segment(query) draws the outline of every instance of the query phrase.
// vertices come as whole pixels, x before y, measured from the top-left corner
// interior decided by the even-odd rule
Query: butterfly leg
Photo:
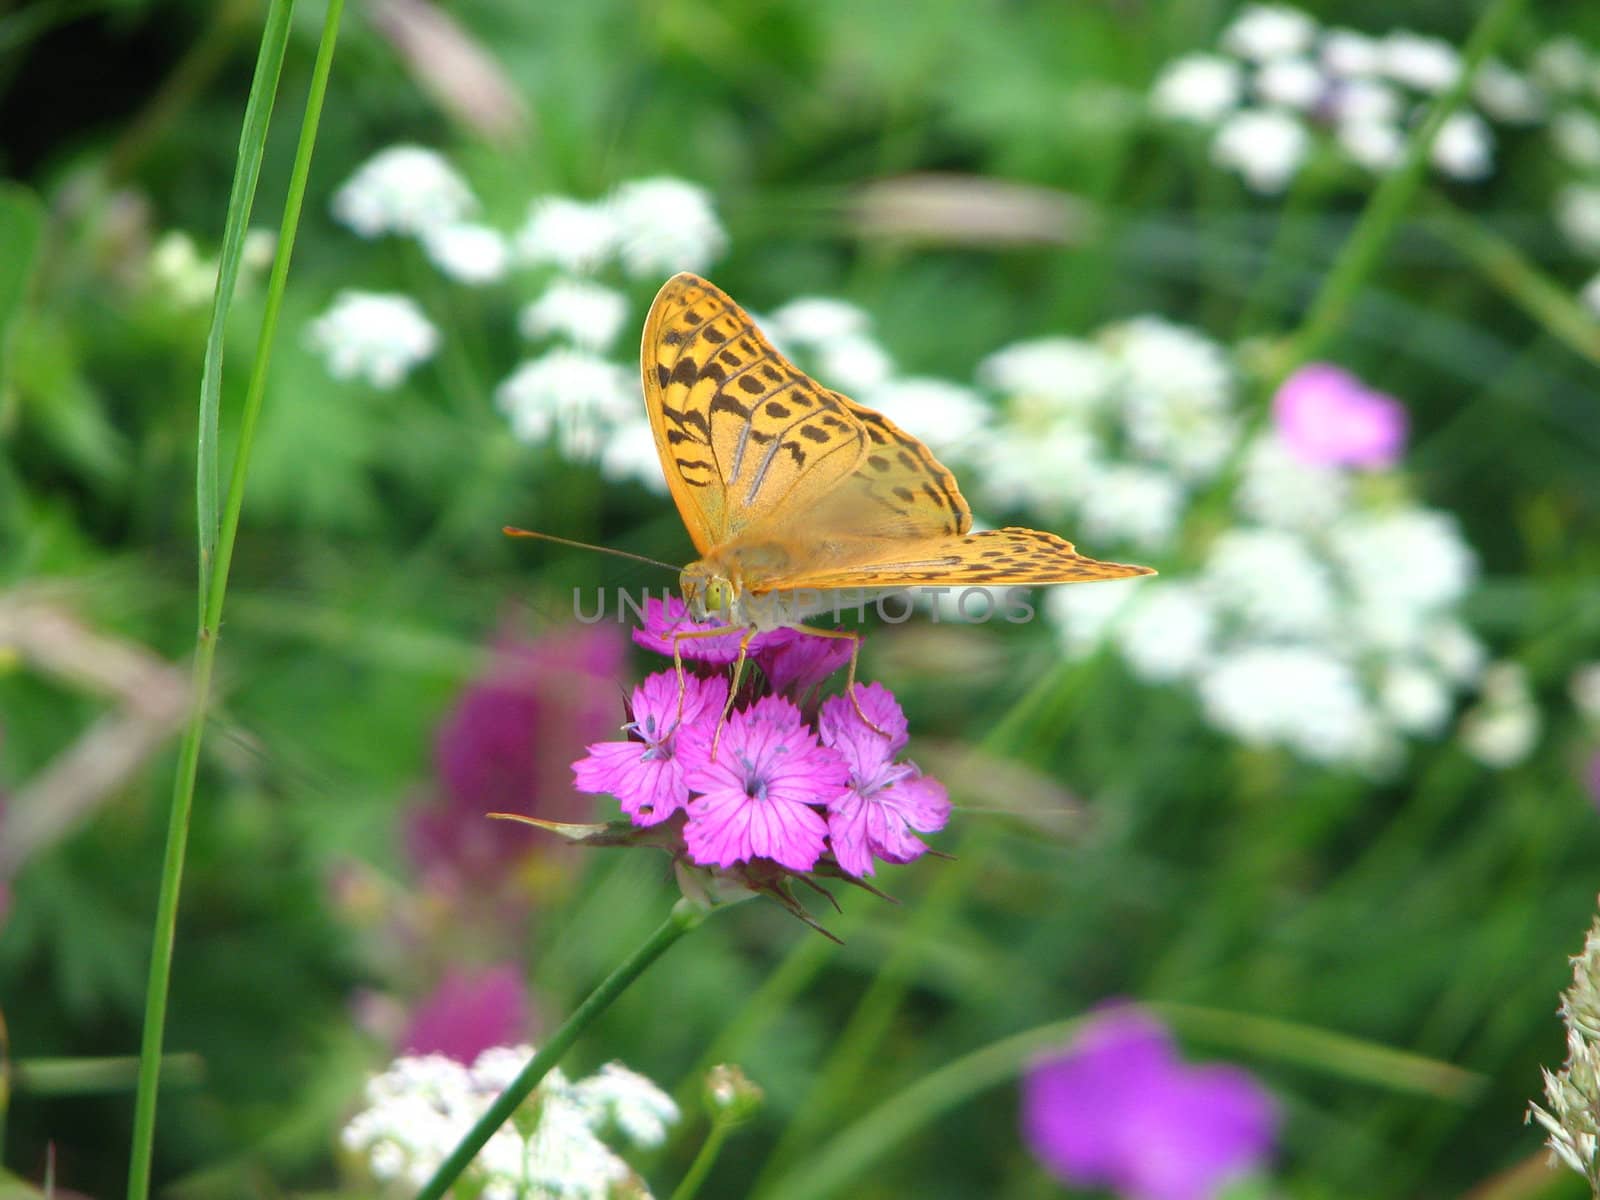
[[[754,627],[749,627],[745,631],[741,639],[737,658],[734,665],[727,699],[715,730],[711,746],[710,762],[715,762],[720,741],[720,736],[728,718],[736,698],[741,677],[747,658],[747,648],[756,631]]]
[[[748,647],[756,632],[754,626],[726,625],[710,629],[681,631],[674,633],[672,638],[674,663],[678,682],[678,709],[677,718],[681,723],[686,693],[686,684],[681,649],[682,642],[691,638],[722,636],[738,631],[742,633],[727,700],[718,722],[712,742],[711,761],[715,761],[721,732],[734,704],[741,674],[747,659]]]
[[[828,630],[805,626],[801,626],[803,632],[821,637],[850,640],[852,645],[847,674],[846,693],[849,697],[857,715],[867,727],[880,736],[888,738],[888,733],[880,728],[868,718],[861,706],[856,689],[856,675],[859,652],[865,638],[860,634],[844,630]]]

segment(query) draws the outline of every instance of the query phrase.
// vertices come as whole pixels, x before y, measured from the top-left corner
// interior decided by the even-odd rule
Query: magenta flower
[[[530,1007],[521,972],[511,965],[492,967],[476,975],[450,969],[432,993],[414,1010],[401,1041],[402,1054],[440,1054],[470,1066],[485,1049],[524,1042],[529,1035]]]
[[[763,857],[796,872],[810,870],[823,853],[829,826],[817,808],[832,801],[847,781],[848,771],[841,757],[821,745],[792,702],[769,695],[729,717],[712,761],[710,749],[717,719],[684,730],[685,780],[697,796],[689,801],[684,838],[689,857],[699,865],[725,867]]]
[[[1188,1066],[1179,1059],[1167,1030],[1150,1015],[1129,1005],[1117,1005],[1090,1019],[1063,1052],[1035,1063],[1023,1081],[1021,1125],[1025,1142],[1049,1171],[1071,1186],[1106,1188],[1132,1200],[1211,1200],[1230,1182],[1262,1166],[1270,1154],[1278,1121],[1271,1098],[1247,1072],[1230,1066]]]
[[[496,640],[488,669],[465,689],[437,729],[433,748],[438,794],[408,815],[406,834],[408,854],[426,876],[468,881],[479,887],[498,880],[530,851],[525,839],[509,836],[506,827],[484,818],[492,811],[512,812],[568,821],[584,818],[565,776],[565,750],[603,736],[616,722],[616,674],[621,668],[625,644],[615,628],[570,628],[531,641],[509,635]]]
[[[644,626],[631,632],[634,642],[643,648],[672,657],[674,653],[674,635],[690,631],[708,630],[724,627],[727,623],[719,619],[696,621],[689,617],[686,606],[680,598],[672,597],[666,600],[646,599]],[[736,662],[743,629],[734,629],[724,635],[683,639],[677,642],[683,660],[699,662],[712,666],[727,666]],[[756,634],[747,648],[747,655],[752,657],[786,630],[773,633]]]
[[[828,822],[831,848],[842,870],[859,877],[872,874],[873,855],[889,863],[906,864],[921,856],[928,847],[910,832],[934,833],[946,826],[951,806],[944,786],[923,775],[913,763],[892,761],[908,742],[906,717],[891,693],[878,683],[856,687],[861,714],[846,694],[832,697],[823,703],[818,720],[822,743],[841,755],[849,768],[848,787],[830,802]],[[862,714],[880,731],[881,735],[862,720]]]
[[[575,785],[582,792],[615,795],[635,826],[655,825],[686,806],[690,794],[678,749],[683,731],[708,721],[714,724],[721,715],[727,696],[727,682],[721,678],[703,678],[684,672],[680,723],[680,686],[677,672],[667,671],[648,676],[632,694],[629,723],[624,728],[632,740],[592,743],[585,758],[572,763]]]
[[[852,639],[819,636],[797,629],[780,629],[767,636],[756,659],[772,691],[798,698],[848,664],[855,643]]]
[[[1272,414],[1277,433],[1297,457],[1313,465],[1377,468],[1392,466],[1404,452],[1408,423],[1406,408],[1393,397],[1369,388],[1352,373],[1328,363],[1312,363],[1298,369],[1282,383],[1272,401]]]

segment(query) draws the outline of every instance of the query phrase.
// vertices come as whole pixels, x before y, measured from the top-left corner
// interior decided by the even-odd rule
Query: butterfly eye
[[[725,613],[731,608],[734,598],[733,590],[727,579],[713,578],[707,581],[704,591],[704,603],[707,612],[720,612]]]

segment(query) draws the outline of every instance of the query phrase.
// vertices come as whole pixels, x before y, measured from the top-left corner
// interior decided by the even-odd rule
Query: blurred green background
[[[513,962],[532,997],[527,1038],[552,1028],[662,917],[676,893],[664,860],[644,853],[558,852],[520,828],[428,839],[415,817],[449,792],[447,755],[507,754],[494,796],[550,813],[591,813],[568,789],[566,764],[620,721],[620,696],[649,664],[600,642],[576,668],[544,646],[515,670],[523,730],[480,745],[451,718],[518,645],[567,630],[571,587],[671,585],[646,567],[502,538],[506,522],[685,562],[691,548],[664,494],[552,441],[515,438],[495,389],[527,349],[515,315],[551,278],[546,265],[476,288],[446,279],[407,238],[360,238],[333,217],[332,196],[373,154],[398,143],[435,149],[472,186],[482,222],[510,235],[540,195],[595,200],[628,181],[670,174],[706,189],[728,241],[706,273],[757,313],[817,294],[857,304],[900,370],[969,384],[984,357],[1022,338],[1081,337],[1147,312],[1200,331],[1232,356],[1240,421],[1263,424],[1279,366],[1385,174],[1344,161],[1309,112],[1316,147],[1293,183],[1261,192],[1215,161],[1208,133],[1151,112],[1152,85],[1175,58],[1216,49],[1239,6],[1179,0],[858,5],[839,0],[556,4],[368,0],[346,12],[291,271],[230,585],[185,877],[166,1047],[181,1057],[162,1093],[155,1187],[177,1197],[372,1194],[336,1145],[366,1077],[392,1058],[407,1017],[450,969]],[[958,808],[934,858],[876,877],[898,906],[843,888],[835,948],[765,901],[739,907],[675,949],[577,1047],[572,1073],[616,1057],[673,1090],[715,1044],[767,1091],[763,1115],[730,1142],[704,1195],[736,1196],[803,1165],[880,1101],[968,1051],[1121,995],[1169,1005],[1188,1053],[1247,1065],[1281,1100],[1284,1132],[1263,1193],[1311,1197],[1581,1194],[1546,1169],[1523,1107],[1564,1051],[1554,1010],[1600,886],[1593,770],[1600,729],[1570,692],[1575,670],[1600,657],[1600,320],[1580,297],[1597,265],[1559,213],[1600,167],[1564,150],[1550,112],[1494,126],[1493,168],[1474,180],[1426,171],[1318,352],[1404,402],[1409,450],[1389,484],[1453,518],[1479,566],[1459,616],[1491,658],[1519,665],[1532,744],[1495,766],[1442,726],[1376,773],[1233,737],[1186,688],[1147,683],[1110,649],[1068,657],[1048,623],[964,628],[921,619],[871,633],[862,668],[895,688],[912,720],[911,756],[949,782]],[[133,1068],[90,1061],[136,1053],[170,788],[195,630],[194,438],[209,295],[264,9],[254,3],[34,2],[0,7],[0,1000],[12,1073],[1,1099],[6,1170],[96,1197],[124,1186]],[[1014,1087],[964,1097],[835,1195],[1030,1198],[1059,1192],[1018,1136]],[[441,333],[440,351],[393,389],[333,378],[307,329],[344,288],[412,295]],[[276,227],[323,11],[298,4],[252,227]],[[1600,10],[1561,3],[1522,6],[1493,53],[1527,78],[1553,38],[1588,48],[1599,107]],[[1463,46],[1483,12],[1476,4],[1316,4],[1310,15],[1379,38],[1400,27]],[[1100,556],[1147,559],[1180,578],[1228,515],[1226,482],[1196,494],[1179,537],[1154,557],[1053,525]],[[222,425],[227,464],[267,285],[249,264],[229,322]],[[836,1039],[889,959],[901,974],[885,1027],[839,1051]],[[665,270],[607,278],[629,303],[619,363]],[[698,1143],[693,1132],[641,1166],[666,1195]],[[1438,1073],[1356,1052],[1358,1042],[1431,1059]],[[978,186],[926,216],[933,179]],[[1046,525],[1054,515],[994,501],[983,515]]]

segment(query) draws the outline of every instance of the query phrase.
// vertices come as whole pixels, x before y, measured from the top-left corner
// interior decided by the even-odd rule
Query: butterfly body
[[[1012,528],[972,533],[972,514],[951,473],[917,440],[877,412],[811,380],[772,346],[741,307],[706,280],[685,272],[667,281],[654,301],[645,325],[640,358],[647,409],[669,489],[700,555],[679,577],[690,614],[702,619],[715,614],[752,633],[799,625],[804,618],[831,607],[828,594],[846,590],[852,598],[920,585],[1012,586],[1110,579],[1153,573],[1147,567],[1105,562],[1079,555],[1070,543],[1046,531]]]

